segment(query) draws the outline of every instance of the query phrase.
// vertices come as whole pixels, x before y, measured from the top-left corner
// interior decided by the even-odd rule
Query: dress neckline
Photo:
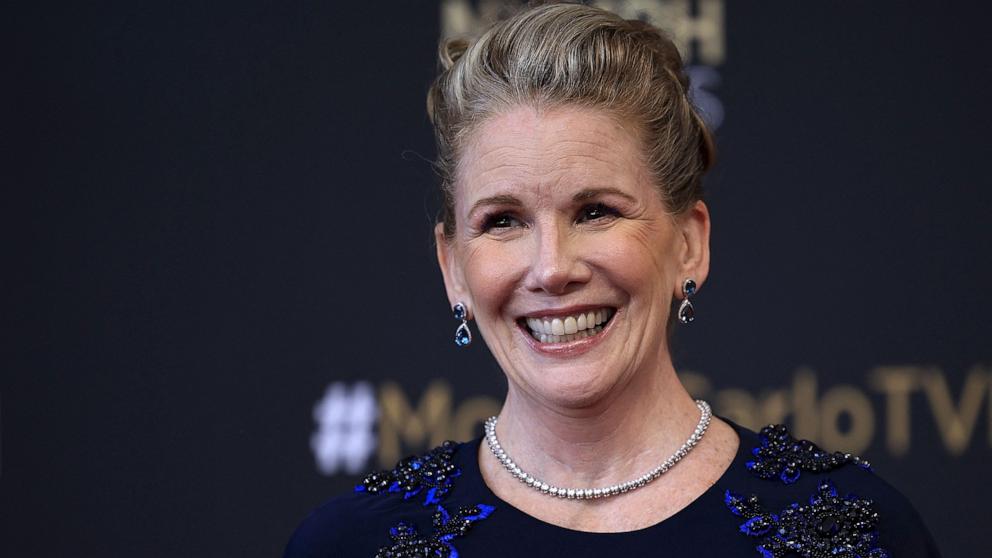
[[[738,445],[734,458],[713,484],[682,508],[659,522],[637,529],[628,531],[606,532],[583,531],[556,525],[530,515],[497,496],[488,485],[482,475],[478,457],[483,438],[479,437],[461,446],[458,457],[459,464],[465,477],[465,485],[478,487],[479,493],[474,496],[497,507],[501,512],[511,514],[537,529],[555,533],[558,536],[608,538],[654,536],[658,531],[677,528],[677,524],[687,519],[702,513],[706,513],[708,503],[712,504],[715,498],[722,506],[723,498],[723,487],[728,485],[728,479],[746,470],[745,464],[750,454],[745,442],[755,435],[725,417],[717,417],[729,425],[738,436]]]

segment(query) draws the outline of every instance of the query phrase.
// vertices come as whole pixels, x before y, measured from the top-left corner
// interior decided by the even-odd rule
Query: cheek
[[[467,247],[463,254],[463,267],[465,280],[471,295],[476,316],[490,316],[497,312],[499,306],[511,296],[526,268],[521,262],[527,261],[523,255],[504,245],[484,241],[477,245]]]
[[[664,287],[670,279],[676,260],[673,238],[667,231],[647,223],[633,223],[597,240],[594,261],[595,265],[609,274],[614,282],[632,291],[642,291],[649,287]]]

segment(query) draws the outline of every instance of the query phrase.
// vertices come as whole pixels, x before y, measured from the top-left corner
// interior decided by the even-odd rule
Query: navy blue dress
[[[641,530],[619,533],[587,533],[551,525],[528,515],[497,498],[482,480],[477,458],[481,438],[462,444],[448,443],[422,456],[405,459],[393,470],[369,474],[354,492],[331,500],[310,514],[295,531],[285,551],[285,558],[343,557],[380,558],[406,557],[465,558],[536,556],[602,557],[607,556],[867,558],[927,558],[940,556],[930,534],[906,498],[876,475],[857,457],[824,451],[809,442],[792,438],[783,426],[766,427],[758,434],[730,422],[742,440],[734,461],[717,482],[687,507],[661,522]]]

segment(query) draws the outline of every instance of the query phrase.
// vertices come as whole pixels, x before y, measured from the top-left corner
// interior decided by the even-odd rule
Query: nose
[[[581,246],[578,238],[569,231],[567,225],[550,223],[539,227],[533,238],[533,249],[532,263],[525,284],[528,290],[535,292],[542,291],[549,294],[557,295],[566,294],[588,282],[591,276],[591,270],[583,259]]]

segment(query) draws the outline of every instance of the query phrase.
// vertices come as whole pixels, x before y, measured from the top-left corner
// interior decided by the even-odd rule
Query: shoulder
[[[742,473],[728,477],[724,496],[726,507],[740,519],[739,532],[752,538],[758,548],[776,557],[790,549],[815,545],[835,553],[846,547],[870,558],[893,556],[933,557],[939,556],[932,538],[910,501],[874,471],[868,462],[854,455],[826,450],[807,440],[797,439],[782,425],[771,425],[756,433],[735,425],[741,439]]]
[[[393,515],[397,511],[388,506],[383,506],[386,502],[355,494],[347,494],[331,499],[309,513],[298,526],[289,540],[284,554],[285,558],[315,558],[321,556],[330,556],[334,552],[353,548],[355,555],[360,555],[362,540],[368,540],[373,532],[377,531],[376,526],[383,518]],[[368,557],[374,555],[374,547],[372,553],[365,552]]]
[[[372,472],[362,478],[352,492],[331,499],[310,513],[299,525],[288,543],[284,556],[288,558],[313,558],[325,556],[375,556],[381,548],[394,546],[399,539],[411,544],[429,541],[419,536],[414,527],[435,524],[437,514],[446,513],[441,505],[455,485],[455,479],[461,476],[461,470],[454,460],[456,455],[465,444],[446,443],[422,455],[409,457],[401,461],[392,469]]]

